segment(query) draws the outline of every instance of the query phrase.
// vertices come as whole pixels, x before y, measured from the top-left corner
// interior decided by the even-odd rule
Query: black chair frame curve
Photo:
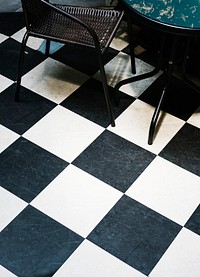
[[[103,60],[103,54],[109,46],[123,17],[123,11],[100,8],[93,8],[51,4],[46,0],[22,0],[22,5],[26,20],[26,32],[23,38],[20,51],[18,71],[16,84],[15,101],[19,101],[20,89],[23,72],[24,57],[25,49],[29,36],[46,39],[46,54],[49,54],[50,41],[54,41],[64,43],[73,43],[94,48],[96,51],[103,88],[103,89],[111,126],[115,127],[115,121],[112,102],[107,81]],[[63,24],[70,24],[76,28],[77,35],[74,40],[73,29],[71,34],[68,34],[64,26],[60,26]],[[55,19],[56,28],[60,28],[58,34],[60,31],[61,36],[57,35],[57,30],[53,30],[54,26],[51,18],[51,14],[54,21],[54,17]],[[107,22],[108,31],[102,24],[104,24],[103,16],[106,16],[108,22],[110,19],[110,26]],[[34,14],[36,10],[41,11],[40,13],[44,11],[44,16]],[[90,16],[93,16],[91,26],[88,22]],[[31,12],[32,6],[33,4],[33,15]],[[104,34],[100,34],[105,28]],[[82,12],[84,15],[80,16]],[[83,19],[85,15],[86,20]],[[95,23],[95,17],[97,18]],[[100,22],[102,17],[102,23]],[[100,24],[97,24],[99,20]]]

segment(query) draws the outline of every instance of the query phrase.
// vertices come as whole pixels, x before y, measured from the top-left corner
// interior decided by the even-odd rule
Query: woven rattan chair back
[[[44,0],[22,0],[22,5],[26,20],[26,32],[23,39],[20,53],[20,57],[15,97],[15,101],[19,101],[19,96],[25,48],[27,41],[30,36],[42,38],[46,39],[48,43],[51,40],[66,43],[73,43],[94,48],[95,48],[99,64],[105,98],[110,118],[110,122],[112,126],[115,126],[113,110],[109,89],[108,88],[102,56],[110,44],[121,21],[123,16],[123,11],[119,11],[114,9],[84,7],[80,7],[65,5],[54,5]]]

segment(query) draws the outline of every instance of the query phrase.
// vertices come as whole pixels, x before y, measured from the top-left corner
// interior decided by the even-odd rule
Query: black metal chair
[[[23,38],[20,52],[20,56],[17,80],[15,96],[15,101],[19,101],[20,88],[23,66],[25,49],[27,41],[30,36],[34,37],[43,38],[47,40],[46,49],[46,53],[49,53],[49,44],[50,40],[65,43],[73,43],[94,48],[96,52],[99,64],[104,93],[111,125],[115,126],[114,116],[112,103],[108,87],[103,61],[103,55],[111,42],[122,19],[123,15],[123,11],[119,11],[114,9],[104,8],[81,7],[65,5],[51,4],[47,1],[43,0],[22,0],[22,5],[26,20],[26,28],[27,30]]]

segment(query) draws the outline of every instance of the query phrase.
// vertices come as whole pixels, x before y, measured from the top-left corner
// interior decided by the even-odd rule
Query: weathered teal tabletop
[[[158,21],[162,24],[170,25],[174,27],[178,27],[188,29],[200,29],[200,0],[122,0],[127,6],[134,11],[154,21]]]

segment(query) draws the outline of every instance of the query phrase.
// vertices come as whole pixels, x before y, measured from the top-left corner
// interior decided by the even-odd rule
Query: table
[[[167,67],[165,72],[166,76],[165,82],[162,87],[164,87],[157,105],[154,112],[149,129],[148,144],[153,144],[154,133],[159,114],[166,94],[171,81],[176,54],[177,47],[180,42],[180,38],[184,36],[186,38],[185,53],[183,58],[182,75],[182,80],[199,92],[199,88],[193,84],[190,80],[188,80],[185,73],[186,71],[188,57],[188,53],[190,46],[191,39],[195,36],[200,36],[200,0],[120,0],[125,9],[128,21],[128,30],[130,47],[130,51],[134,51],[132,27],[132,23],[133,21],[141,26],[154,29],[162,32],[163,36],[161,43],[158,63],[154,70],[141,75],[132,77],[121,81],[115,86],[116,92],[118,92],[119,88],[123,85],[150,77],[156,74],[160,69],[166,37],[170,36],[172,40],[172,48],[171,46]],[[134,54],[131,54],[132,72],[136,73],[134,58]]]

